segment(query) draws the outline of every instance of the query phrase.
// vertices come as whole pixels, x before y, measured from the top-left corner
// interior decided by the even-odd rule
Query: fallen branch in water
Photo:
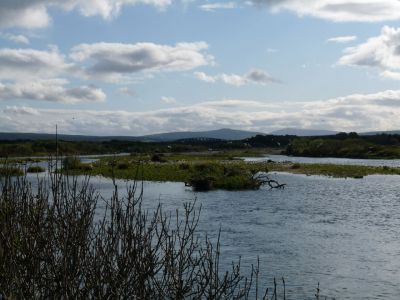
[[[275,180],[270,178],[266,173],[259,173],[258,175],[254,176],[254,179],[259,181],[260,185],[264,185],[267,184],[270,188],[271,189],[284,189],[286,185],[287,184],[282,184]]]

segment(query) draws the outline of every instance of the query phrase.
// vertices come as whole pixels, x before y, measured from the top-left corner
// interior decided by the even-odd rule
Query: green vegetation
[[[400,158],[400,136],[398,135],[359,136],[355,133],[341,133],[334,136],[320,137],[297,137],[293,139],[286,149],[286,154],[295,156],[318,157],[331,157],[354,158]]]
[[[86,174],[137,180],[168,181],[184,182],[197,190],[223,189],[230,190],[257,189],[262,185],[262,182],[254,176],[258,171],[266,172],[265,165],[258,169],[244,163],[240,160],[234,159],[232,155],[245,154],[236,152],[229,152],[190,154],[171,154],[133,155],[121,157],[106,157],[99,160],[98,162],[91,164],[89,168],[84,168],[85,164],[78,162],[70,164],[64,164],[66,171],[70,174]]]
[[[212,155],[208,154],[181,154],[163,155],[161,162],[155,161],[153,155],[139,155],[119,157],[111,157],[103,158],[86,169],[81,164],[75,169],[71,169],[67,172],[74,174],[84,174],[99,175],[124,179],[131,179],[155,181],[167,181],[184,182],[197,190],[223,189],[230,190],[257,189],[263,184],[254,174],[272,172],[284,172],[309,175],[320,175],[345,178],[361,178],[365,176],[374,174],[391,175],[400,175],[400,168],[323,164],[303,164],[286,162],[282,163],[274,162],[247,162],[240,160],[231,160],[231,152],[221,153]]]
[[[211,150],[216,151],[223,151],[230,150],[245,151],[251,148],[254,151],[262,150],[265,154],[266,148],[271,150],[280,152],[289,144],[293,136],[258,136],[248,139],[231,141],[214,139],[189,139],[179,140],[172,142],[153,142],[131,141],[116,140],[100,141],[58,141],[58,154],[66,156],[81,155],[90,154],[88,155],[121,153],[143,153],[148,154],[161,153],[206,152]],[[56,140],[17,140],[13,141],[7,140],[5,141],[0,141],[0,157],[42,156],[47,157],[50,155],[55,156],[57,149]]]
[[[63,169],[67,170],[80,169],[82,164],[81,163],[79,158],[74,156],[68,156],[64,158],[62,162],[63,166]]]
[[[400,175],[400,168],[395,168],[383,166],[383,167],[362,166],[352,165],[319,164],[310,164],[288,163],[268,163],[268,169],[271,171],[286,172],[295,174],[316,175],[320,175],[341,178],[361,178],[368,175]]]
[[[308,137],[260,135],[240,141],[226,141],[210,139],[192,139],[169,142],[112,141],[80,142],[59,141],[59,154],[68,155],[63,162],[63,167],[66,172],[77,174],[82,174],[86,173],[111,177],[160,181],[176,181],[185,182],[198,190],[221,189],[235,190],[246,189],[256,189],[260,187],[260,181],[253,177],[257,172],[278,171],[311,175],[323,175],[337,177],[349,177],[358,178],[371,174],[399,174],[399,169],[393,168],[358,166],[347,166],[323,164],[301,164],[265,162],[255,163],[246,163],[238,159],[238,157],[260,156],[266,153],[284,153],[297,156],[368,158],[400,158],[400,135],[386,135],[360,136],[355,133],[341,133],[333,136]],[[40,154],[47,156],[56,152],[55,141],[0,141],[0,156],[14,156]],[[82,164],[76,155],[85,154],[125,153],[132,153],[126,157],[108,158],[103,158],[95,164]],[[25,163],[33,160],[15,158],[13,163]],[[13,170],[14,174],[21,173],[17,170]]]
[[[44,160],[48,160],[48,157],[44,157],[40,159],[34,158],[36,159],[28,158],[14,158],[10,157],[12,158],[0,158],[0,164],[26,164],[37,163]]]
[[[24,173],[20,168],[13,166],[2,166],[4,167],[0,167],[0,177],[15,176],[20,176],[24,175]]]
[[[244,141],[201,140],[203,141],[192,140],[186,141],[187,140],[172,142],[151,142],[129,141],[111,140],[113,141],[95,141],[91,142],[85,141],[58,141],[58,153],[64,155],[70,156],[75,155],[87,155],[121,153],[171,153],[208,151],[210,149],[217,150],[246,149],[250,146]],[[56,142],[51,140],[47,140],[39,141],[0,141],[0,157],[42,156],[47,157],[51,155],[55,156],[56,152]]]
[[[30,166],[29,168],[28,166],[27,173],[38,173],[45,172],[45,168],[44,168],[40,166]]]
[[[225,156],[226,152],[231,152],[231,158],[245,155],[235,155],[235,152],[242,154],[247,151],[250,157],[258,153],[282,153],[295,156],[322,157],[374,158],[400,158],[400,135],[389,135],[385,134],[366,136],[360,136],[355,133],[340,133],[333,136],[309,137],[259,135],[239,141],[228,141],[212,139],[189,139],[170,142],[148,142],[115,140],[107,141],[58,141],[58,153],[69,156],[89,154],[94,155],[98,154],[129,153],[153,155],[153,160],[162,159],[162,153],[180,155],[184,153],[207,153],[214,154],[220,152]],[[0,157],[35,156],[43,156],[56,155],[56,141],[47,140],[37,141],[0,141]],[[213,158],[219,159],[218,155]]]
[[[90,164],[83,164],[78,157],[74,156],[68,156],[64,158],[62,162],[63,168],[65,171],[74,170],[80,170],[83,172],[89,171],[92,169],[92,165]]]

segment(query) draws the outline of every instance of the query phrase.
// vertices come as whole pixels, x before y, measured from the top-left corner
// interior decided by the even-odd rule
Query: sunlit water
[[[400,167],[400,159],[360,159],[342,158],[320,157],[322,158],[308,157],[298,157],[282,155],[267,155],[260,157],[245,157],[244,160],[247,161],[253,161],[257,162],[262,161],[266,161],[270,160],[276,162],[288,162],[310,164],[329,164],[350,165],[377,166]]]
[[[243,266],[254,264],[259,256],[261,265],[262,281],[270,286],[273,278],[285,277],[290,295],[289,299],[313,299],[317,283],[320,282],[323,294],[342,299],[400,299],[400,176],[368,176],[362,179],[335,179],[326,177],[297,175],[274,173],[271,177],[287,184],[285,190],[270,190],[266,188],[256,191],[245,191],[239,192],[217,191],[195,194],[181,183],[166,183],[144,182],[144,204],[147,209],[154,209],[160,201],[167,212],[182,208],[183,203],[197,198],[197,205],[202,205],[202,214],[198,232],[215,237],[221,227],[222,263],[225,268],[229,269],[231,261],[241,257]],[[106,199],[112,192],[112,181],[102,177],[92,177],[91,182]],[[123,193],[128,182],[118,180],[119,191]],[[29,178],[35,182],[37,175],[30,174]]]

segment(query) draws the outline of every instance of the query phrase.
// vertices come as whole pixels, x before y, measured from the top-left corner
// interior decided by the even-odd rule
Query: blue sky
[[[0,131],[16,132],[53,132],[56,122],[65,134],[138,135],[171,131],[216,129],[225,127],[266,132],[287,127],[359,131],[400,129],[400,1],[394,0],[281,0],[219,1],[187,0],[0,0]]]

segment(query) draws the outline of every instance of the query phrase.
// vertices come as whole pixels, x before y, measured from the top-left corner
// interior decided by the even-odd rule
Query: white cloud
[[[72,65],[65,62],[64,56],[54,47],[48,51],[29,49],[18,49],[0,48],[0,79],[15,79],[19,80],[29,78],[46,78],[53,77],[68,71],[72,68]]]
[[[384,71],[380,73],[381,77],[394,80],[400,80],[400,72],[396,72],[390,71],[386,70],[388,71]]]
[[[208,47],[207,43],[200,42],[196,43],[180,43],[173,46],[159,45],[150,43],[128,44],[111,44],[107,43],[91,44],[82,44],[73,48],[69,58],[59,52],[56,46],[52,46],[47,50],[23,49],[0,48],[0,99],[4,100],[19,99],[28,99],[68,103],[105,101],[106,96],[102,90],[93,86],[85,84],[75,88],[68,87],[68,81],[64,79],[56,79],[61,77],[85,80],[90,78],[109,80],[120,83],[126,78],[134,81],[136,77],[147,78],[156,72],[165,71],[183,71],[192,69],[196,67],[213,63],[213,58],[202,51]],[[135,96],[135,92],[124,86],[117,91],[130,96]]]
[[[267,132],[287,127],[331,129],[329,130],[348,131],[394,130],[400,128],[400,90],[390,90],[372,94],[357,94],[326,100],[302,102],[276,102],[266,101],[226,100],[205,102],[190,106],[183,106],[159,110],[143,112],[81,110],[47,109],[36,109],[24,107],[8,107],[0,111],[0,131],[16,131],[23,132],[28,128],[33,132],[53,132],[54,124],[58,123],[64,132],[72,133],[114,135],[140,135],[161,132],[185,130],[204,130],[227,127]]]
[[[39,115],[39,111],[36,109],[31,107],[21,106],[7,106],[7,107],[3,109],[3,113],[7,114],[8,115]]]
[[[354,0],[350,1],[346,0],[251,0],[246,2],[256,5],[266,5],[270,7],[273,12],[279,12],[283,10],[295,12],[298,16],[308,16],[340,22],[346,22],[350,21],[361,22],[375,22],[395,20],[400,20],[400,1],[396,0]]]
[[[214,12],[218,10],[225,9],[234,9],[238,7],[237,3],[235,2],[215,2],[213,3],[209,3],[201,5],[199,7],[201,10],[209,12]]]
[[[120,94],[125,95],[132,97],[136,97],[137,95],[135,91],[127,87],[121,87],[123,88],[119,88],[118,91]]]
[[[176,99],[173,97],[162,96],[161,99],[161,101],[167,104],[173,104],[177,103]]]
[[[372,67],[376,68],[381,71],[381,76],[397,80],[398,76],[393,72],[400,71],[400,28],[394,28],[386,26],[383,27],[379,36],[370,38],[366,42],[354,47],[347,48],[344,54],[337,63],[340,65],[349,66]]]
[[[356,40],[357,38],[357,36],[339,36],[337,37],[333,37],[326,40],[326,42],[343,43],[348,43]]]
[[[70,56],[74,61],[84,65],[84,71],[86,76],[116,81],[122,77],[135,73],[143,71],[147,72],[168,71],[181,71],[190,70],[200,66],[208,65],[213,63],[213,57],[202,52],[209,47],[205,42],[198,42],[194,43],[179,43],[173,46],[150,43],[124,44],[120,43],[106,43],[84,44],[79,45],[73,48]]]
[[[224,73],[212,76],[207,74],[203,72],[195,72],[194,74],[197,79],[207,82],[211,83],[222,82],[231,85],[237,86],[241,86],[252,83],[253,84],[257,84],[264,85],[272,83],[276,83],[281,82],[264,71],[263,70],[253,69],[244,75],[230,74],[226,74]]]
[[[52,22],[48,12],[48,8],[56,8],[66,10],[66,11],[77,10],[84,16],[88,17],[93,16],[100,16],[105,19],[109,19],[115,17],[119,13],[123,6],[141,4],[154,6],[160,9],[165,8],[171,4],[173,0],[2,0],[0,3],[0,27],[4,28],[9,27],[42,28],[47,26]]]
[[[46,7],[43,1],[28,1],[30,0],[21,1],[5,0],[0,2],[0,28],[14,27],[35,28],[42,28],[47,26],[50,24],[51,20],[50,16],[48,15]]]
[[[81,44],[72,48],[68,58],[60,52],[56,46],[50,46],[50,50],[0,48],[0,79],[18,80],[31,78],[52,78],[60,76],[66,76],[84,79],[99,79],[116,83],[138,82],[146,78],[151,78],[155,73],[163,71],[185,71],[194,69],[201,66],[214,64],[214,58],[204,52],[209,46],[204,42],[195,42],[193,43],[179,43],[173,46],[150,43],[125,44],[119,43],[107,43]]]
[[[25,36],[23,35],[16,35],[8,33],[0,33],[0,38],[2,38],[11,41],[15,43],[26,44],[26,45],[30,43],[29,39]]]
[[[52,79],[50,80],[38,80],[26,82],[10,83],[0,83],[0,100],[10,100],[21,99],[36,100],[54,102],[67,103],[90,102],[105,102],[106,96],[102,90],[93,86],[82,86],[70,88],[65,87],[70,83],[64,79]]]
[[[93,86],[84,84],[77,87],[69,87],[69,80],[57,78],[61,75],[77,76],[77,67],[70,63],[66,62],[64,55],[60,54],[57,48],[53,46],[47,51],[43,50],[25,49],[16,49],[4,48],[0,49],[0,100],[25,99],[67,103],[90,102],[100,102],[105,101],[106,96],[102,90]]]

